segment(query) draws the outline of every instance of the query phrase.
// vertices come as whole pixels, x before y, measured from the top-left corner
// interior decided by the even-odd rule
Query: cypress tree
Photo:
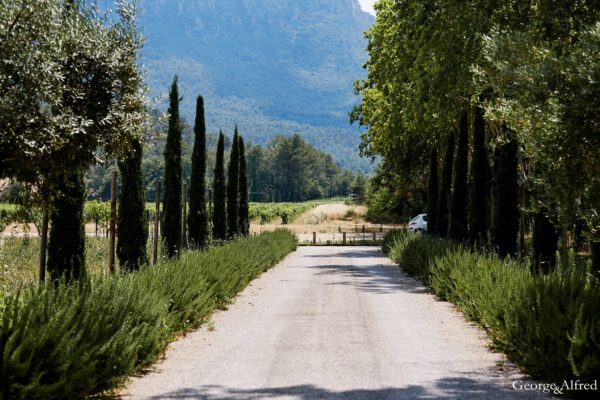
[[[217,240],[225,240],[227,236],[226,199],[226,195],[224,169],[224,135],[220,131],[217,147],[216,160],[214,172],[213,191],[213,196],[214,200],[212,220],[213,222],[213,238]]]
[[[234,133],[228,168],[227,195],[227,235],[229,239],[233,238],[236,235],[240,234],[240,230],[238,217],[239,213],[239,157],[238,134],[237,128],[236,126]]]
[[[143,265],[147,263],[146,247],[148,238],[148,227],[146,221],[144,187],[144,182],[142,168],[142,160],[143,152],[141,140],[133,140],[130,152],[122,159],[118,163],[121,179],[121,192],[119,198],[119,204],[117,221],[118,229],[117,255],[122,270],[136,271]]]
[[[202,96],[197,96],[196,115],[194,129],[195,138],[191,166],[191,179],[189,191],[189,213],[188,220],[189,238],[192,246],[196,248],[201,248],[206,246],[208,241],[208,223],[206,205],[206,132],[204,112],[204,105]]]
[[[436,216],[436,228],[440,236],[446,236],[448,229],[448,208],[451,191],[451,187],[454,152],[454,134],[452,133],[449,137],[446,146],[442,175],[440,183],[440,190],[438,198],[438,206]]]
[[[475,109],[475,115],[473,137],[473,148],[471,169],[470,173],[471,177],[471,185],[469,195],[469,208],[468,212],[469,230],[469,240],[472,246],[484,246],[487,241],[488,233],[488,215],[489,193],[491,177],[491,172],[485,136],[484,109],[479,105]]]
[[[427,220],[427,229],[430,234],[437,234],[436,217],[437,213],[439,189],[438,166],[438,155],[437,150],[434,146],[431,152],[429,171],[428,184]]]
[[[181,238],[182,216],[182,178],[181,137],[182,131],[179,113],[179,97],[177,83],[177,76],[173,81],[170,93],[170,101],[168,130],[166,146],[164,154],[165,158],[165,169],[164,214],[162,232],[168,256],[173,257],[177,255],[181,249],[182,237]]]
[[[245,148],[243,139],[240,135],[238,138],[239,164],[239,227],[241,235],[245,236],[249,235],[249,200],[248,185],[247,168],[245,154]]]
[[[591,255],[592,263],[591,267],[593,272],[597,275],[600,273],[600,241],[591,241],[590,243],[591,251]]]
[[[455,154],[452,190],[450,209],[448,233],[449,237],[458,241],[465,241],[468,237],[467,212],[468,190],[467,184],[468,174],[468,117],[466,112],[460,117],[458,136],[458,141]]]
[[[546,274],[550,272],[556,265],[556,253],[558,249],[558,234],[554,226],[546,214],[546,210],[542,209],[534,215],[534,220],[532,244],[532,268],[535,273]]]
[[[85,266],[85,234],[83,214],[85,197],[84,171],[76,170],[65,170],[57,173],[57,190],[52,198],[50,222],[51,226],[48,247],[48,257],[47,268],[52,280],[55,281],[64,277],[68,282],[82,278],[86,275]]]
[[[511,256],[512,257],[516,256],[517,248],[517,239],[519,227],[518,189],[517,160],[518,147],[516,139],[512,137],[505,143],[498,146],[495,152],[494,161],[494,203],[493,220],[491,238],[492,243],[496,248],[501,257]]]

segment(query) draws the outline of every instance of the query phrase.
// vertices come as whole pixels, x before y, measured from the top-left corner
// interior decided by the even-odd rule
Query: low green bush
[[[446,240],[400,232],[390,232],[384,240],[384,251],[408,273],[422,280],[439,296],[457,305],[469,319],[477,322],[486,328],[495,346],[504,352],[533,376],[558,384],[571,379],[591,383],[600,376],[600,285],[597,279],[580,265],[571,260],[568,270],[557,269],[546,275],[533,275],[528,267],[514,260],[498,258],[495,254],[479,253]],[[580,395],[591,396],[589,392]],[[569,393],[575,396],[579,393]]]
[[[276,263],[296,247],[296,239],[290,232],[278,230],[206,250],[186,253],[178,260],[166,261],[133,274],[95,277],[89,281],[68,286],[63,283],[25,289],[0,299],[0,399],[49,399],[80,398],[112,388],[134,372],[157,359],[170,340],[203,322],[216,307],[226,304],[255,277]]]

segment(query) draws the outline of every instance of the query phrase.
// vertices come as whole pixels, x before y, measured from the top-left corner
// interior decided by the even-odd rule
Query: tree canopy
[[[115,154],[127,147],[131,137],[139,137],[144,116],[141,76],[136,60],[141,41],[136,29],[136,9],[124,0],[118,3],[118,18],[101,14],[86,1],[43,0],[39,1],[15,1],[3,0],[0,9],[0,122],[2,131],[0,137],[0,175],[14,177],[22,182],[37,183],[47,181],[55,171],[75,168],[86,169],[96,158],[97,148],[102,148],[109,154]]]
[[[478,0],[469,2],[429,0],[379,0],[375,5],[377,16],[375,24],[367,33],[369,58],[365,65],[368,77],[355,83],[355,92],[361,95],[361,101],[350,114],[351,120],[367,128],[363,135],[362,152],[370,156],[378,155],[397,166],[396,173],[407,176],[427,173],[427,156],[435,146],[439,154],[445,138],[457,127],[462,113],[467,112],[471,115],[469,125],[471,143],[474,110],[481,108],[484,114],[485,144],[493,155],[495,149],[515,139],[519,188],[528,192],[526,208],[532,211],[544,209],[555,225],[561,225],[565,233],[575,220],[585,218],[589,238],[599,241],[600,165],[597,155],[600,148],[599,122],[600,36],[600,3],[593,0],[569,0],[558,2],[550,0]],[[476,160],[479,165],[487,160]]]

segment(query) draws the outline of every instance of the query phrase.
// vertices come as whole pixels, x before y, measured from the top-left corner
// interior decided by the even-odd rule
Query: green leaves
[[[224,306],[253,279],[282,259],[296,247],[296,239],[290,232],[281,230],[237,241],[203,251],[188,252],[176,260],[167,260],[155,266],[143,268],[135,274],[99,277],[87,282],[77,282],[70,286],[64,284],[36,287],[0,298],[0,399],[49,399],[82,398],[114,387],[129,375],[156,360],[167,344],[178,335],[200,325],[215,308]]]
[[[67,7],[61,0],[17,1],[2,0],[0,11],[0,74],[0,124],[2,131],[0,138],[0,152],[5,158],[4,174],[14,176],[23,181],[36,183],[51,175],[54,169],[85,168],[94,160],[94,153],[98,147],[104,147],[111,155],[127,148],[127,138],[140,135],[144,116],[141,77],[136,63],[140,42],[131,12],[122,1],[123,18],[119,20],[101,17],[94,13],[87,2],[79,2],[77,7]]]

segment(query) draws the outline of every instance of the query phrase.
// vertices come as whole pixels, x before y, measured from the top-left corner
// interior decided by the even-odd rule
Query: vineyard
[[[305,212],[315,207],[320,202],[314,201],[307,201],[309,202],[291,203],[250,203],[250,210],[249,217],[251,221],[265,224],[273,221],[278,218],[281,218],[283,224],[291,223],[293,221]]]
[[[281,217],[282,224],[290,223],[302,214],[321,203],[318,201],[307,201],[309,202],[289,203],[250,203],[249,217],[252,222],[263,224],[269,223]],[[36,224],[41,218],[41,212],[31,208],[25,212],[25,208],[19,206],[14,204],[0,204],[0,233],[9,225],[15,223],[31,223]],[[85,202],[84,213],[84,219],[86,223],[98,223],[100,226],[105,227],[110,217],[110,202],[92,201]],[[155,203],[146,203],[147,220],[150,221],[154,218],[155,208]]]

